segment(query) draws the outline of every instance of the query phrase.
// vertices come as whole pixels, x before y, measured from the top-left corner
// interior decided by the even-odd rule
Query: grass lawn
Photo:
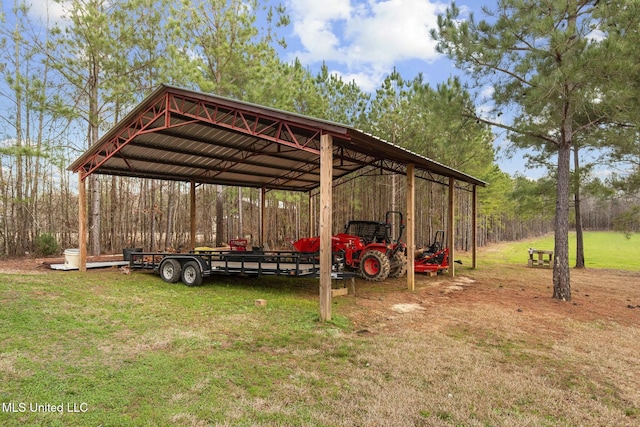
[[[632,426],[640,424],[640,381],[636,373],[640,362],[640,273],[629,272],[572,271],[574,301],[564,304],[550,298],[550,270],[525,268],[528,242],[481,249],[481,269],[460,268],[461,278],[420,276],[415,293],[407,291],[404,279],[377,284],[356,280],[356,294],[334,299],[332,322],[318,323],[317,281],[292,278],[216,278],[196,288],[164,283],[155,275],[143,273],[123,274],[116,270],[75,272],[0,274],[0,425],[5,426],[256,426],[554,426],[601,425]],[[622,235],[606,252],[619,251],[627,242]],[[255,307],[255,299],[267,299],[267,307]]]
[[[587,268],[611,269],[633,271],[640,271],[640,234],[633,234],[628,238],[622,233],[601,231],[593,232],[586,231],[584,235],[585,255],[585,263]],[[528,248],[543,250],[554,250],[554,238],[552,234],[539,238],[529,239],[517,242],[511,242],[494,245],[482,252],[481,264],[496,265],[503,264],[526,265],[528,258]],[[569,233],[569,244],[570,266],[575,266],[576,242],[575,233]],[[462,260],[470,264],[470,254],[462,254]]]
[[[296,424],[311,420],[313,411],[321,411],[323,394],[332,392],[331,377],[338,375],[361,342],[344,342],[341,336],[348,322],[338,315],[333,323],[319,325],[316,298],[309,298],[307,287],[297,291],[292,280],[287,283],[269,278],[220,284],[211,283],[197,288],[164,284],[157,276],[141,273],[128,276],[117,272],[0,276],[0,333],[3,337],[0,356],[1,400],[6,405],[0,416],[0,425],[195,425],[197,419],[216,424],[232,419],[234,424],[250,425],[257,421],[278,423],[284,419]],[[271,407],[270,395],[284,392],[283,387],[289,389],[292,401],[279,403],[281,410],[262,411],[254,406],[256,399]],[[64,405],[64,413],[33,413],[30,406],[38,404]],[[268,307],[256,307],[253,301],[258,298],[268,299]],[[84,409],[85,413],[68,413],[67,405]],[[13,403],[17,413],[9,413],[7,403]],[[298,396],[295,389],[306,390],[308,396]]]

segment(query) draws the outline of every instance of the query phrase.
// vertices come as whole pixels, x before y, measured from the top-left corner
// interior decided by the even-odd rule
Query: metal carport
[[[323,321],[331,318],[331,283],[330,272],[331,254],[332,180],[366,168],[375,168],[386,172],[407,175],[407,252],[412,255],[414,247],[414,189],[415,177],[431,180],[449,186],[449,224],[453,224],[453,196],[456,183],[467,185],[473,193],[474,215],[473,262],[475,267],[476,257],[475,225],[476,187],[486,185],[483,181],[351,127],[253,104],[165,85],[161,85],[74,162],[68,169],[79,174],[79,241],[82,271],[86,264],[86,199],[85,180],[91,173],[190,182],[192,190],[192,245],[195,241],[195,224],[194,189],[196,183],[216,184],[245,187],[302,191],[320,190],[320,310]],[[413,258],[408,256],[408,289],[414,288]],[[453,251],[453,226],[449,226],[449,241]]]

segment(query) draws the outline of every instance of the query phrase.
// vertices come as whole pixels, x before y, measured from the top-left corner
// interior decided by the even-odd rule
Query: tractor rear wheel
[[[383,253],[376,250],[368,250],[362,256],[359,265],[359,275],[369,281],[383,281],[389,276],[390,268],[390,262],[388,257]]]
[[[406,257],[402,252],[398,251],[391,259],[391,267],[389,277],[393,278],[397,278],[401,277],[405,275],[407,270]]]

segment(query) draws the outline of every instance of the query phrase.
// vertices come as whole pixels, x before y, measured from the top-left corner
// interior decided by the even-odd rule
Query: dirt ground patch
[[[572,301],[560,301],[552,298],[552,271],[548,269],[535,269],[524,267],[505,266],[474,270],[466,269],[460,270],[455,278],[444,275],[433,277],[416,275],[416,291],[407,291],[405,278],[378,284],[357,280],[355,284],[355,297],[351,287],[348,315],[362,332],[372,332],[390,331],[397,328],[439,329],[446,325],[466,323],[472,324],[475,316],[489,316],[513,318],[520,321],[522,330],[531,329],[532,333],[544,328],[549,335],[562,334],[564,329],[562,320],[615,322],[624,325],[637,325],[640,320],[640,273],[619,271],[586,269],[571,271],[572,291]]]
[[[49,267],[53,264],[63,264],[65,261],[64,255],[59,257],[32,257],[8,258],[0,259],[0,273],[20,273],[39,274],[58,273]],[[87,262],[123,261],[123,254],[115,254],[113,255],[87,256]],[[96,269],[95,271],[104,271],[104,269]]]

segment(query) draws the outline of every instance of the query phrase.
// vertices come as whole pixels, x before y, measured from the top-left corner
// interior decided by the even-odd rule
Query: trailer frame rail
[[[319,272],[320,265],[319,260],[319,253],[303,253],[291,251],[201,251],[186,253],[148,252],[132,252],[130,260],[130,270],[151,270],[158,272],[161,264],[168,259],[178,260],[182,265],[188,261],[195,261],[200,265],[202,276],[207,277],[218,274],[225,275],[241,274],[248,275],[265,275],[304,276],[316,276]]]

